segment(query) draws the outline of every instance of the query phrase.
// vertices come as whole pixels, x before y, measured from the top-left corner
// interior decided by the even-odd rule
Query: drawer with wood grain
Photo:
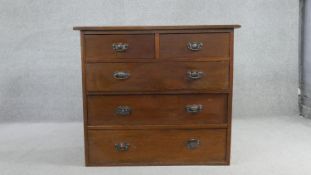
[[[194,95],[190,94],[186,95],[120,95],[98,96],[88,96],[88,125],[137,125],[135,126],[144,125],[193,125],[197,124],[201,125],[208,124],[227,123],[227,94],[198,94]]]
[[[87,91],[104,91],[108,92],[129,91],[152,91],[193,90],[225,90],[229,88],[229,63],[225,61],[213,62],[183,62],[147,63],[108,63],[88,64],[86,68],[86,79]]]
[[[154,35],[150,34],[139,34],[137,35],[86,35],[84,40],[85,42],[85,53],[86,61],[98,61],[108,59],[133,59],[131,58],[140,59],[150,59],[154,58]]]
[[[227,129],[162,129],[154,130],[150,130],[88,130],[88,154],[89,165],[95,166],[104,165],[130,165],[134,164],[138,165],[151,164],[227,164],[226,158],[227,140]]]
[[[218,58],[220,59],[229,58],[230,37],[230,33],[216,33],[210,32],[212,33],[207,33],[185,34],[160,34],[160,59],[179,58],[202,58],[206,59],[213,58]]]

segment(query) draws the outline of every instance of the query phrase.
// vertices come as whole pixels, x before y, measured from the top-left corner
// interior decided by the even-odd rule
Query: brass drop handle
[[[129,78],[130,74],[128,72],[122,71],[117,71],[113,73],[113,77],[117,79],[121,80]]]
[[[119,106],[115,109],[117,110],[115,111],[117,115],[126,116],[130,115],[132,111],[132,109],[128,106]]]
[[[129,147],[129,144],[125,142],[121,142],[116,144],[115,145],[115,150],[118,152],[123,152],[128,151]]]
[[[128,44],[126,43],[113,43],[112,46],[113,50],[117,52],[125,52],[128,48]]]
[[[203,105],[199,104],[194,104],[190,105],[187,105],[186,107],[186,111],[189,113],[197,113],[202,111],[203,109]]]
[[[193,80],[201,79],[204,75],[204,72],[200,71],[190,70],[191,71],[187,71],[187,75],[188,79]]]
[[[200,140],[196,139],[189,139],[186,144],[187,148],[191,150],[198,148],[200,144]]]
[[[203,48],[203,43],[201,42],[188,42],[187,44],[187,48],[192,51],[197,51],[201,50],[202,46]]]

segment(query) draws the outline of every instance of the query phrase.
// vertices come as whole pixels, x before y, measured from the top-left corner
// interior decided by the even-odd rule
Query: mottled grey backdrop
[[[198,0],[194,1],[184,0],[92,0],[0,0],[0,121],[77,121],[82,119],[81,79],[79,33],[71,30],[73,26],[80,25],[157,25],[224,24],[241,24],[242,28],[237,30],[235,37],[234,107],[233,111],[234,117],[262,117],[276,115],[296,115],[298,111],[297,102],[298,70],[298,38],[299,0]]]
[[[303,26],[302,27],[302,52],[301,54],[302,58],[300,63],[301,65],[301,78],[300,83],[301,93],[301,114],[305,117],[311,118],[311,1],[309,0],[300,0],[303,1],[303,2],[302,19]]]

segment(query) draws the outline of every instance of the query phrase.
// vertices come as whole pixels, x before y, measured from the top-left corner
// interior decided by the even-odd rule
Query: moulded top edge
[[[119,30],[119,31],[138,30],[176,30],[195,29],[231,29],[240,28],[241,26],[242,25],[234,24],[232,25],[194,25],[174,26],[79,26],[73,27],[73,30],[90,31],[113,31]]]

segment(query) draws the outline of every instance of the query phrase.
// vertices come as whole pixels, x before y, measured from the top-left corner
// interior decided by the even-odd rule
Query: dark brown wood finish
[[[132,35],[139,34],[157,34],[155,33],[164,34],[183,34],[181,33],[187,34],[206,33],[217,33],[224,32],[224,33],[228,32],[232,32],[233,29],[232,29],[226,28],[228,29],[206,29],[190,30],[186,30],[182,29],[178,30],[122,30],[114,30],[116,31],[108,30],[83,30],[84,34],[87,35],[97,35],[108,34],[112,35],[127,34],[134,34]]]
[[[226,151],[227,151],[226,157],[226,161],[230,164],[231,146],[231,137],[232,119],[232,106],[233,88],[233,64],[234,58],[233,60],[234,50],[234,34],[232,31],[230,34],[230,68],[229,66],[230,72],[230,82],[229,80],[230,93],[228,93],[228,110],[227,108],[228,114],[228,121],[227,138],[227,147]]]
[[[155,91],[162,90],[160,91],[185,90],[213,90],[217,89],[222,90],[226,90],[229,86],[229,63],[226,61],[219,62],[182,62],[150,63],[109,63],[87,64],[87,73],[86,78],[88,91]],[[187,71],[202,71],[204,74],[202,78],[194,80],[187,78]],[[114,78],[113,74],[119,71],[126,72],[130,74],[128,78],[122,80]]]
[[[86,49],[85,53],[87,61],[95,61],[103,59],[119,58],[120,59],[128,59],[132,58],[139,59],[139,58],[144,59],[149,59],[154,58],[154,35],[150,34],[146,34],[144,35],[85,35],[85,45]],[[128,48],[126,51],[118,52],[112,49],[112,44],[117,43],[127,44]]]
[[[171,125],[126,125],[122,124],[118,125],[92,125],[88,125],[87,127],[88,129],[103,130],[107,130],[105,129],[112,130],[118,130],[122,129],[133,130],[139,130],[158,129],[190,129],[188,128],[195,129],[218,129],[222,128],[226,129],[228,128],[228,124],[226,123],[224,124],[199,124],[175,125],[177,124]]]
[[[86,81],[85,77],[86,73],[85,71],[86,69],[86,65],[84,43],[85,43],[84,38],[84,34],[81,30],[80,34],[80,38],[81,54],[81,61],[82,79],[82,89],[83,107],[83,112],[84,130],[84,143],[85,159],[86,165],[88,161],[88,153],[89,155],[88,149],[88,142],[87,125],[87,104],[87,98],[86,85]]]
[[[233,29],[241,27],[237,25],[202,25],[200,26],[135,26],[77,27],[73,29],[81,31],[81,48],[84,110],[85,156],[86,166],[133,165],[228,165],[230,161],[233,69]],[[131,106],[131,115],[121,116],[115,113],[118,106]],[[187,75],[188,70],[204,72],[204,76],[195,80],[188,80]],[[123,52],[117,52],[111,48],[113,43],[126,43],[129,47]],[[190,104],[195,105],[201,104],[203,109],[193,114],[187,112],[185,106]],[[192,51],[187,48],[187,42],[203,42],[203,47],[196,51]],[[114,78],[113,73],[120,71],[131,73],[128,78],[122,80]],[[187,140],[196,139],[200,140],[198,145],[193,149],[187,148]],[[121,144],[121,150],[117,151],[115,145],[124,142],[129,143],[128,151],[124,151],[124,144]]]
[[[88,125],[181,125],[202,124],[223,123],[227,122],[227,94],[200,94],[196,95],[123,95],[95,96],[88,96]],[[116,112],[119,106],[126,106],[130,107],[130,113],[126,115],[121,115]],[[202,105],[202,111],[187,112],[187,105],[188,107]]]
[[[208,33],[186,34],[160,34],[160,58],[164,59],[173,58],[202,58],[209,59],[210,57],[219,58],[229,58],[229,39],[230,33],[218,33]],[[186,46],[190,42],[201,42],[203,45],[201,49],[196,51],[191,50]]]
[[[89,156],[89,160],[90,164],[99,166],[100,165],[120,165],[143,164],[224,164],[226,155],[226,129],[185,129],[173,130],[162,129],[158,130],[95,130],[88,130],[89,138],[89,147],[90,151]],[[128,143],[128,150],[118,151],[114,146],[121,143]],[[196,148],[189,148],[187,142],[192,139],[196,139],[199,143]]]

